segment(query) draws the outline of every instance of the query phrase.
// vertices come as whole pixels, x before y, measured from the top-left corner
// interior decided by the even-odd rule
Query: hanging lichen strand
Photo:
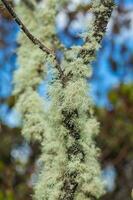
[[[39,85],[45,78],[47,74],[47,62],[53,62],[52,56],[47,56],[47,53],[42,51],[36,46],[26,37],[24,33],[20,33],[18,41],[20,45],[18,52],[18,61],[20,68],[15,72],[14,79],[15,87],[14,91],[14,95],[16,95],[16,108],[21,112],[23,120],[22,134],[28,139],[36,139],[41,141],[43,135],[45,131],[45,106],[44,102],[37,92],[37,88]],[[26,0],[16,6],[17,13],[21,18],[25,25],[33,35],[38,37],[41,41],[46,43],[49,47],[53,47],[53,39],[56,44],[55,36],[55,26],[54,28],[56,12],[55,5],[54,1],[51,1],[51,12],[47,9],[47,5],[45,8],[40,8],[36,2],[37,1],[26,1]]]
[[[91,3],[91,11],[95,17],[91,24],[89,24],[89,31],[86,32],[85,43],[82,47],[74,47],[70,49],[64,49],[64,57],[59,65],[51,56],[46,54],[36,47],[22,34],[20,35],[19,62],[21,66],[16,72],[14,80],[15,84],[15,93],[17,97],[17,108],[23,113],[23,126],[22,133],[28,138],[32,138],[39,139],[42,147],[42,154],[40,159],[42,163],[41,172],[40,170],[38,180],[35,186],[35,194],[33,198],[36,200],[91,200],[98,199],[104,192],[104,188],[101,179],[101,172],[99,164],[97,160],[99,151],[95,145],[95,138],[98,133],[98,124],[93,115],[93,109],[91,100],[88,96],[88,87],[87,80],[91,75],[91,68],[90,64],[94,60],[96,51],[99,47],[100,43],[113,8],[113,2],[110,0],[93,0]],[[41,8],[33,0],[32,9],[30,5],[23,3],[19,5],[17,10],[20,16],[23,16],[23,20],[29,28],[31,32],[48,46],[57,49],[60,47],[59,43],[56,37],[54,23],[56,14],[60,5],[67,2],[66,0],[62,1],[56,0],[41,1]],[[46,63],[50,63],[52,74],[52,81],[49,85],[49,94],[51,101],[49,107],[45,111],[45,105],[43,101],[36,91],[38,85],[47,74]],[[45,63],[45,68],[43,67]]]

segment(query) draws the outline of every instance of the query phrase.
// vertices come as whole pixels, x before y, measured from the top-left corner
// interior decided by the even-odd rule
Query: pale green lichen
[[[31,138],[31,137],[37,140],[41,140],[41,138],[44,133],[45,129],[45,123],[44,125],[45,117],[44,112],[45,106],[44,102],[36,91],[35,92],[32,88],[28,87],[25,92],[20,95],[16,104],[16,108],[23,116],[23,124],[22,133],[29,141]]]
[[[31,41],[22,33],[20,33],[18,41],[21,45],[18,50],[18,62],[21,67],[15,72],[14,77],[14,82],[15,86],[14,91],[14,95],[18,96],[16,106],[17,110],[20,111],[23,117],[23,125],[22,132],[26,138],[40,139],[44,133],[44,119],[45,111],[44,113],[45,107],[40,104],[42,100],[40,96],[38,95],[36,90],[39,85],[45,78],[47,74],[47,63],[53,61],[52,57],[49,57],[37,47],[33,45]],[[34,0],[30,2],[34,4],[34,9],[29,8],[29,6],[22,2],[21,4],[16,7],[16,9],[19,15],[33,35],[38,36],[42,42],[46,42],[49,46],[52,44],[50,40],[56,35],[54,27],[55,13],[54,9],[48,15],[48,11],[47,7],[44,9],[38,8]],[[22,106],[24,110],[27,109],[26,112],[22,111]],[[36,112],[33,110],[40,107]],[[47,29],[45,29],[46,23],[47,25]],[[39,114],[41,109],[41,112],[44,114]],[[46,17],[47,14],[47,20],[44,20]],[[33,121],[33,115],[35,116]],[[35,118],[37,119],[35,123]],[[38,126],[38,131],[36,130]],[[30,95],[29,93],[30,90]],[[32,99],[32,104],[31,102]],[[28,110],[27,108],[28,105]],[[31,114],[32,111],[32,116]]]
[[[18,51],[19,57],[20,68],[16,71],[14,79],[15,86],[14,93],[17,98],[16,106],[23,116],[23,123],[22,132],[28,140],[32,138],[40,140],[42,151],[40,159],[42,163],[42,167],[39,173],[38,180],[34,187],[35,193],[33,198],[37,200],[89,200],[98,199],[104,192],[104,187],[101,178],[101,170],[97,159],[99,155],[99,150],[95,144],[95,138],[98,133],[99,125],[93,115],[92,99],[88,96],[89,91],[88,82],[92,72],[90,66],[95,57],[95,52],[99,47],[102,36],[105,31],[105,27],[110,16],[113,5],[111,0],[102,1],[98,0],[91,1],[91,11],[95,17],[84,36],[85,44],[81,47],[73,47],[70,49],[64,49],[64,57],[61,61],[60,66],[63,73],[62,75],[50,56],[42,53],[37,47],[33,46],[29,40],[21,33],[19,40],[21,46]],[[34,9],[32,10],[23,3],[17,7],[17,10],[32,33],[39,38],[43,42],[51,48],[62,48],[62,45],[60,45],[56,35],[54,23],[56,15],[60,7],[69,1],[63,0],[48,0],[41,2],[41,7],[33,0]],[[48,94],[50,98],[49,108],[45,109],[46,103],[38,94],[36,89],[47,74],[47,69],[48,61],[51,67],[51,75],[53,78],[49,85]]]

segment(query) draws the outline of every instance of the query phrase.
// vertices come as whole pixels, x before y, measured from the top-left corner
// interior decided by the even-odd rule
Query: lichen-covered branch
[[[55,54],[53,50],[48,48],[48,47],[43,44],[40,40],[31,34],[31,33],[21,20],[17,15],[11,5],[9,1],[8,3],[8,0],[1,0],[11,15],[16,22],[22,30],[26,35],[33,43],[34,44],[40,48],[40,49],[48,54],[50,54],[54,56],[55,58]]]
[[[91,30],[89,34],[86,38],[85,41],[85,45],[81,49],[80,54],[84,60],[85,64],[90,63],[95,59],[95,54],[98,49],[99,49],[103,36],[105,33],[108,21],[111,16],[112,10],[113,12],[114,5],[114,1],[112,0],[95,0],[91,2],[93,3],[92,4],[91,11],[92,12],[94,16],[94,20],[91,26]]]
[[[19,49],[19,62],[21,66],[16,72],[14,78],[15,88],[14,92],[17,97],[16,107],[20,110],[23,115],[23,126],[22,131],[26,137],[38,139],[39,138],[42,150],[42,154],[40,158],[42,166],[38,176],[38,180],[34,187],[35,191],[34,199],[39,200],[91,200],[98,199],[104,192],[104,187],[101,178],[101,170],[98,161],[99,150],[96,146],[94,139],[98,133],[99,125],[97,121],[94,117],[93,110],[92,101],[88,94],[89,90],[88,79],[91,75],[91,63],[95,58],[95,53],[99,47],[103,35],[113,8],[113,4],[111,0],[102,1],[98,0],[93,0],[90,7],[90,11],[93,15],[94,19],[86,32],[85,43],[82,47],[77,46],[70,49],[64,49],[64,58],[58,63],[54,58],[38,49],[21,34],[19,38],[21,45]],[[56,34],[54,24],[55,18],[58,11],[63,4],[70,3],[66,0],[44,0],[40,3],[45,6],[41,8],[36,4],[34,10],[29,9],[24,3],[17,7],[17,11],[26,25],[29,24],[29,30],[40,39],[52,48],[54,43],[55,49],[61,48]],[[37,94],[37,87],[46,76],[49,67],[52,79],[49,83],[48,94],[50,98],[50,102],[46,102]]]

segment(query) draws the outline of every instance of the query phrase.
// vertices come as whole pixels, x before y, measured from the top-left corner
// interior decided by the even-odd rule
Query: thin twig
[[[17,15],[11,5],[7,0],[1,0],[2,2],[5,6],[13,18],[22,30],[26,35],[34,44],[35,45],[36,45],[44,52],[48,54],[50,54],[55,57],[56,56],[54,51],[51,49],[50,49],[46,46],[38,39],[30,33],[30,32],[23,23]]]
[[[23,23],[17,15],[11,5],[7,0],[1,0],[3,4],[4,4],[8,11],[19,26],[26,35],[32,42],[34,44],[39,47],[42,51],[50,55],[54,56],[55,60],[56,60],[56,64],[55,66],[59,73],[60,78],[63,84],[65,76],[64,75],[63,70],[62,70],[60,65],[57,60],[55,51],[51,49],[50,49],[46,46],[38,39],[30,33],[30,32]]]

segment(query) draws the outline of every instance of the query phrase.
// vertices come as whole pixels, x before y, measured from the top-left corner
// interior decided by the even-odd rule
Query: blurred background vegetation
[[[97,52],[97,58],[93,66],[93,76],[89,83],[91,83],[92,89],[91,94],[95,102],[95,110],[97,118],[101,125],[99,137],[97,138],[97,142],[101,150],[100,162],[102,163],[102,175],[106,185],[107,193],[101,200],[131,200],[131,190],[133,186],[133,99],[133,2],[130,0],[121,0],[117,2],[118,6],[115,10],[109,23],[106,35],[103,40],[101,48],[99,52]],[[36,170],[38,166],[37,158],[38,158],[40,152],[38,143],[27,143],[21,135],[20,123],[20,119],[13,107],[15,99],[12,95],[13,84],[12,80],[14,70],[18,67],[16,51],[19,45],[16,40],[19,29],[9,14],[3,6],[0,6],[0,200],[30,200],[32,195],[32,187],[36,178]],[[56,25],[59,38],[67,47],[74,45],[82,45],[83,42],[79,35],[83,30],[83,19],[87,20],[88,6],[87,1],[80,2],[80,1],[73,0],[70,5],[62,10],[57,17],[57,23]],[[40,95],[45,95],[45,85],[43,82],[39,89]]]

